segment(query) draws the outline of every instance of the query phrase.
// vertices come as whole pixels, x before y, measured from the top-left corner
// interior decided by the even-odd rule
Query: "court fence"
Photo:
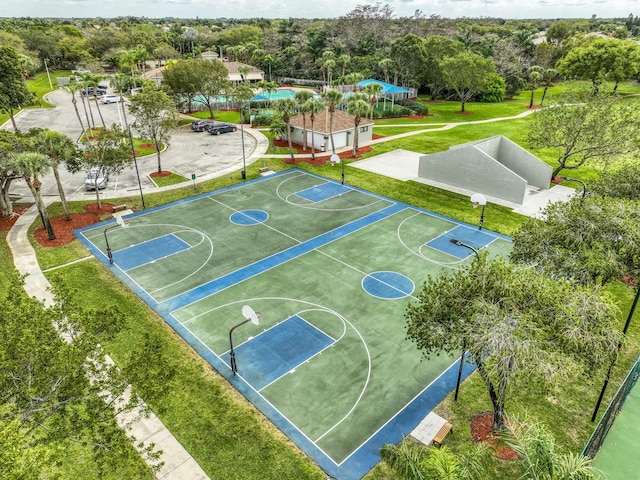
[[[591,458],[595,458],[596,454],[602,446],[609,431],[614,422],[617,415],[622,408],[627,397],[635,385],[640,375],[640,357],[638,357],[624,379],[593,432],[583,451],[583,455]]]

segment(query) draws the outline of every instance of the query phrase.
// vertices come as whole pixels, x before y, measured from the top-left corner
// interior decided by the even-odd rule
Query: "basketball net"
[[[473,207],[473,208],[477,208],[479,206],[479,202],[474,202],[472,203]]]

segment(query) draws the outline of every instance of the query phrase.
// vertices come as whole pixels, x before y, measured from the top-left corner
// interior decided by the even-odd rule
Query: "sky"
[[[107,18],[125,16],[156,18],[166,17],[189,18],[257,18],[335,18],[346,14],[359,5],[376,2],[373,0],[97,0],[0,0],[0,17],[102,17]],[[507,19],[549,18],[591,18],[593,14],[598,18],[625,18],[631,13],[635,16],[640,15],[640,3],[635,0],[402,0],[388,0],[381,3],[391,5],[396,17],[412,16],[417,9],[427,16],[436,15],[447,18],[474,17],[497,17]]]

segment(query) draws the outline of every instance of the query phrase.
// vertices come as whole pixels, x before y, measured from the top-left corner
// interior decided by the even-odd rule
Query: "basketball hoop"
[[[473,208],[477,208],[480,205],[479,202],[472,202],[472,204]]]

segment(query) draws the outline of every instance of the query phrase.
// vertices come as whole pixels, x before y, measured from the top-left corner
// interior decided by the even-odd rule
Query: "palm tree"
[[[13,161],[27,184],[33,196],[41,218],[44,227],[47,232],[49,240],[55,240],[55,234],[51,225],[46,206],[42,198],[40,177],[46,174],[51,165],[46,156],[36,152],[24,152],[15,154]]]
[[[312,160],[315,160],[315,152],[314,131],[315,115],[321,111],[325,108],[323,103],[317,100],[312,97],[307,101],[305,109],[310,115],[311,127],[311,155]]]
[[[287,135],[289,150],[291,156],[291,160],[294,161],[295,159],[293,152],[292,146],[291,135],[290,120],[292,115],[296,112],[298,105],[296,101],[291,98],[287,98],[278,100],[274,103],[275,109],[282,114],[287,130]]]
[[[124,100],[124,92],[127,88],[129,84],[129,80],[125,74],[117,73],[110,81],[112,87],[117,90],[120,97],[118,108],[120,108],[120,103],[121,105],[124,122],[125,129],[128,129],[128,122],[126,114],[126,110]]]
[[[281,138],[284,134],[287,127],[280,113],[276,113],[270,116],[269,130],[273,137],[273,148],[274,154],[276,151],[276,139]]]
[[[535,89],[538,87],[538,83],[543,77],[542,68],[538,66],[533,66],[529,68],[529,78],[531,82],[531,91],[529,109],[533,108],[534,96]]]
[[[545,69],[542,73],[542,79],[545,85],[542,96],[540,104],[541,108],[542,106],[548,90],[550,86],[552,86],[554,80],[558,74],[557,70],[551,68]]]
[[[266,54],[262,60],[268,64],[269,80],[271,83],[272,79],[271,68],[274,61],[275,61],[274,57],[270,54]]]
[[[358,141],[359,125],[362,117],[366,117],[369,112],[369,105],[366,94],[356,93],[349,98],[347,107],[348,113],[354,116],[354,138],[352,156],[355,158],[357,154],[358,146]]]
[[[296,92],[294,98],[298,105],[298,111],[302,114],[303,122],[303,151],[306,151],[307,147],[307,142],[306,119],[306,114],[308,111],[306,107],[307,102],[313,97],[312,93],[306,90],[301,90]]]
[[[97,88],[100,80],[101,80],[105,77],[100,75],[94,74],[88,74],[84,76],[84,78],[88,85],[93,87],[93,95],[96,107],[98,111],[102,125],[106,130],[106,125],[103,116],[102,116],[98,100],[97,92]]]
[[[72,103],[79,122],[81,127],[81,131],[85,133],[85,128],[80,115],[77,105],[77,101],[75,95],[81,88],[80,84],[75,82],[71,82],[63,87],[63,89],[71,94],[72,98]]]
[[[81,93],[81,99],[83,103],[83,107],[85,110],[85,115],[87,115],[87,105],[88,107],[88,112],[87,121],[89,125],[89,129],[95,128],[95,123],[90,103],[87,98],[85,103],[85,95]],[[81,85],[86,93],[89,87],[92,83],[83,76],[83,81],[82,79]],[[89,115],[91,119],[89,122]]]
[[[329,87],[331,86],[332,82],[332,72],[333,68],[335,68],[336,64],[336,60],[332,58],[330,58],[324,61],[324,68],[326,69],[327,73],[327,83]]]
[[[535,422],[521,421],[511,418],[507,425],[508,430],[504,437],[508,445],[518,453],[521,467],[523,471],[521,478],[526,478],[544,480],[595,480],[600,478],[593,466],[590,458],[569,453],[563,454],[558,453],[555,440],[545,425]]]
[[[332,154],[335,154],[335,146],[333,134],[333,121],[334,115],[336,108],[342,100],[342,94],[336,90],[330,89],[322,94],[322,99],[324,103],[328,108],[329,116],[329,127],[331,143],[332,150]]]
[[[376,82],[371,82],[363,87],[363,92],[368,95],[368,99],[370,106],[370,110],[371,118],[373,121],[374,106],[377,101],[378,97],[382,92],[384,87],[380,84]]]
[[[428,447],[412,442],[404,441],[397,445],[385,444],[381,450],[381,457],[399,477],[408,480],[482,480],[491,477],[494,465],[491,448],[487,443],[479,443],[458,455],[454,454],[448,447],[444,446],[440,448]]]
[[[68,163],[78,159],[79,153],[75,143],[68,137],[61,132],[50,130],[41,131],[41,132],[32,138],[32,145],[36,151],[48,157],[53,171],[64,212],[66,221],[71,221],[71,215],[60,178],[58,166],[63,162]]]
[[[343,54],[338,57],[337,61],[338,63],[342,68],[341,76],[344,77],[345,75],[347,66],[349,65],[351,61],[351,57],[347,54]]]
[[[378,64],[378,65],[382,70],[385,77],[385,83],[389,83],[390,78],[389,74],[392,66],[393,66],[393,60],[389,58],[385,58],[381,60],[380,60]]]

